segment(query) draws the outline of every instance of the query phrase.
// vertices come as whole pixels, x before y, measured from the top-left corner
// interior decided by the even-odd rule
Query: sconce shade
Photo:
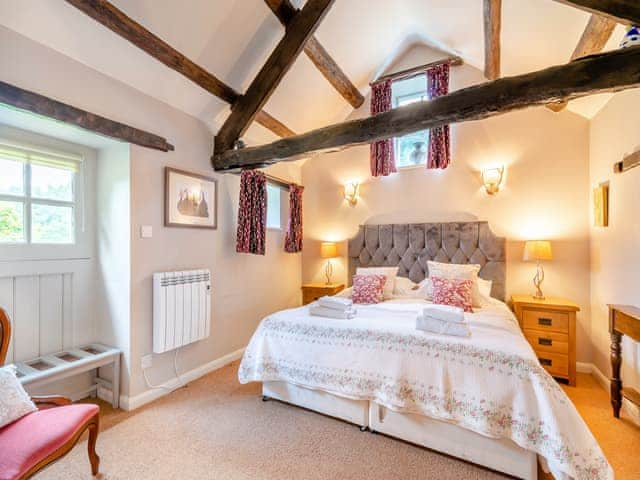
[[[529,261],[552,260],[553,258],[551,244],[549,241],[543,240],[534,240],[532,241],[526,241],[525,246],[523,258],[524,261]]]
[[[503,167],[486,169],[482,171],[482,180],[485,187],[486,191],[489,195],[493,195],[497,193],[500,189],[502,183],[504,172],[504,165]]]
[[[355,181],[350,181],[344,184],[344,196],[345,198],[351,206],[355,206],[357,204],[359,192],[359,182]]]
[[[323,242],[321,243],[320,254],[321,258],[333,258],[337,257],[337,244],[333,242]]]

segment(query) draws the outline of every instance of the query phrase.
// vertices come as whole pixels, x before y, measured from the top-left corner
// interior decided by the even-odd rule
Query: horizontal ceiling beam
[[[555,0],[561,3],[581,9],[592,13],[604,15],[622,24],[629,24],[640,25],[640,1],[636,0]]]
[[[78,9],[96,21],[128,41],[168,67],[187,78],[205,90],[229,104],[233,104],[241,95],[231,87],[175,49],[106,0],[65,0],[70,4]],[[271,130],[272,122],[261,122],[266,119],[274,119],[270,115],[266,114],[258,119],[259,123]],[[279,131],[272,130],[275,134],[280,135]]]
[[[335,0],[307,0],[302,10],[298,12],[288,24],[284,35],[250,85],[245,93],[233,104],[231,113],[217,133],[215,139],[215,152],[221,152],[231,149],[235,143],[245,132],[257,114],[274,92],[276,88],[302,51],[306,42],[314,32]]]
[[[57,120],[101,135],[145,147],[163,151],[174,151],[173,145],[169,144],[165,138],[106,118],[80,109],[47,97],[31,91],[25,90],[10,84],[0,81],[0,103],[19,109]]]
[[[542,105],[563,99],[571,99],[603,92],[613,92],[640,86],[640,46],[629,48],[583,58],[562,66],[555,66],[539,71],[517,76],[503,78],[452,92],[445,96],[395,109],[375,116],[337,124],[261,146],[229,151],[213,157],[213,167],[219,171],[257,167],[357,145],[364,144],[449,124],[481,119],[536,105]]]
[[[571,57],[572,61],[586,56],[601,52],[603,50],[611,36],[617,24],[615,20],[596,14],[592,14],[578,43]],[[569,104],[565,100],[557,103],[546,105],[552,110],[556,112],[562,111]]]
[[[321,73],[342,96],[348,102],[355,108],[359,108],[364,102],[364,97],[320,43],[315,36],[311,36],[305,45],[304,49],[305,53]],[[286,27],[296,14],[298,10],[293,6],[289,0],[265,0],[268,6],[278,18],[282,24]]]

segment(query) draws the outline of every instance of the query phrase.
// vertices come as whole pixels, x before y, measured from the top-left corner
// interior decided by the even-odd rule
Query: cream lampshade
[[[333,271],[333,267],[331,263],[331,258],[337,257],[337,244],[334,242],[321,242],[320,254],[321,258],[327,259],[327,263],[325,267],[325,275],[327,280],[327,284],[331,284],[331,278]]]
[[[525,246],[523,258],[524,261],[536,261],[537,267],[536,274],[534,277],[533,282],[536,288],[536,293],[533,297],[542,301],[545,298],[541,289],[541,285],[544,280],[544,270],[539,261],[547,261],[553,259],[551,244],[549,241],[543,240],[532,240],[525,242]]]

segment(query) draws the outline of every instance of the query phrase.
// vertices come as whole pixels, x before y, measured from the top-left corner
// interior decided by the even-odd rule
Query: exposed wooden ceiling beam
[[[106,0],[65,0],[70,4],[144,51],[168,67],[186,77],[204,89],[227,103],[232,104],[239,98],[240,94],[215,76],[179,52]],[[265,120],[274,118],[265,113],[257,119],[258,122],[278,135],[280,130],[272,130],[273,122]]]
[[[564,98],[570,99],[597,93],[617,91],[640,86],[640,46],[624,49],[583,58],[562,66],[555,66],[539,71],[517,76],[504,78],[459,90],[427,102],[420,102],[363,119],[341,123],[257,147],[228,151],[213,158],[214,169],[221,171],[269,165],[284,160],[291,160],[316,153],[329,151],[403,135],[448,124],[481,119],[536,105],[542,105]]]
[[[484,24],[485,66],[484,73],[486,78],[490,80],[494,80],[500,77],[501,73],[501,22],[502,0],[484,0]]]
[[[618,23],[640,25],[640,2],[637,0],[556,0],[556,1],[596,14],[600,14],[608,17],[618,22]]]
[[[22,110],[30,112],[70,124],[95,133],[145,147],[163,151],[174,151],[173,145],[169,144],[165,138],[100,116],[52,99],[37,93],[22,89],[13,85],[0,81],[0,103]]]
[[[590,18],[588,23],[571,57],[572,61],[582,57],[601,52],[603,50],[611,36],[617,24],[616,21],[604,16],[593,14]],[[560,112],[568,105],[568,101],[561,101],[546,106],[556,112]]]
[[[287,25],[285,34],[274,50],[245,93],[233,104],[231,113],[215,137],[215,152],[222,152],[231,148],[245,131],[275,90],[277,86],[303,49],[305,44],[318,26],[335,0],[308,0],[304,6]]]
[[[305,53],[323,75],[342,96],[348,102],[355,108],[359,108],[364,102],[364,97],[337,64],[316,38],[312,35],[305,45],[304,49]],[[278,18],[282,24],[286,27],[298,11],[291,3],[290,0],[265,0],[268,6]]]

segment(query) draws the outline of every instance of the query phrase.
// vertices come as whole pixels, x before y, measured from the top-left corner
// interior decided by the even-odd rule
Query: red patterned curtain
[[[380,141],[370,144],[370,159],[371,173],[373,177],[386,176],[396,171],[394,151],[394,142],[392,137],[388,139]],[[392,106],[392,79],[372,84],[372,89],[370,110],[372,116],[391,110]]]
[[[236,251],[240,253],[249,253],[263,255],[265,254],[266,213],[266,203],[267,199],[266,184],[266,178],[263,172],[252,170],[244,170],[241,175],[237,235]]]
[[[303,242],[302,205],[302,196],[304,187],[292,183],[289,188],[289,201],[290,205],[289,214],[289,219],[285,239],[284,250],[289,253],[296,253],[302,251]]]
[[[450,127],[447,125],[442,127],[434,128],[430,130],[429,146],[428,152],[427,169],[446,169],[450,162]],[[441,64],[428,69],[426,73],[427,79],[427,87],[429,99],[433,99],[442,96],[447,95],[449,90],[449,72],[450,68],[449,64]]]

